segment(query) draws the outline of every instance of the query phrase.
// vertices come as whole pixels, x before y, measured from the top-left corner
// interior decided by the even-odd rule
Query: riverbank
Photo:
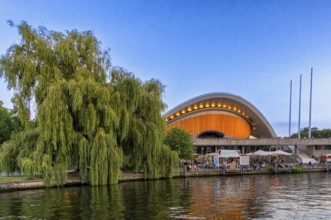
[[[5,178],[9,180],[8,181],[7,183],[0,183],[0,192],[9,191],[22,190],[31,189],[35,189],[46,188],[42,180],[21,180],[15,181],[17,177],[7,177]],[[81,182],[78,172],[69,172],[68,175],[67,180],[64,186],[73,186],[86,185]],[[122,175],[119,181],[121,182],[132,181],[138,181],[144,180],[143,174],[127,173],[122,173]],[[14,180],[13,182],[8,179],[13,178]],[[52,187],[56,187],[55,185]]]
[[[291,171],[287,169],[280,169],[275,172],[271,172],[267,170],[253,170],[249,169],[247,170],[227,170],[226,172],[222,170],[207,170],[191,172],[181,172],[175,173],[174,178],[200,177],[217,176],[226,176],[245,175],[274,174],[272,175],[279,174],[291,174]],[[45,188],[44,184],[42,180],[24,180],[22,181],[16,181],[5,183],[0,183],[0,192],[20,190],[34,189],[38,189]],[[64,186],[73,186],[86,185],[82,184],[78,172],[69,172],[67,181]],[[119,181],[119,182],[138,181],[143,181],[144,179],[143,174],[127,173],[123,173]],[[325,172],[329,171],[325,168],[319,167],[306,167],[302,169],[301,173],[316,172]]]

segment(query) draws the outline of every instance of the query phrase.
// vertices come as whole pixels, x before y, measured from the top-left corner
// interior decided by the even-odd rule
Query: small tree
[[[192,138],[189,133],[184,130],[180,128],[173,128],[171,129],[170,129],[164,141],[165,144],[169,145],[171,149],[178,152],[179,158],[184,159],[191,159],[193,158],[194,150],[193,142]]]

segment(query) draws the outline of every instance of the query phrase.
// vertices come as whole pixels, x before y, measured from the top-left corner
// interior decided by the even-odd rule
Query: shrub
[[[268,168],[268,172],[273,173],[275,173],[275,168],[273,166],[269,166]]]
[[[303,172],[303,168],[302,167],[294,166],[293,168],[292,166],[291,172],[296,173],[302,173]]]

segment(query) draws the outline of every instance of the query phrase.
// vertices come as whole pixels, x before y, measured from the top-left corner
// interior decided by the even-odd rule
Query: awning
[[[220,157],[222,158],[237,157],[239,158],[240,156],[238,151],[236,150],[221,150],[220,153]]]

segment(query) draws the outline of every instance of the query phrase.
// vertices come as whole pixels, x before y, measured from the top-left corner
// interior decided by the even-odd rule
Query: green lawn
[[[28,178],[26,177],[0,177],[0,183],[7,183],[16,182],[20,182],[28,180]]]

